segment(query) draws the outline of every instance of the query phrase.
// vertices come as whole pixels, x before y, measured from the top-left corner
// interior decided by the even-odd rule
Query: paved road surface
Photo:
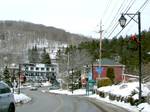
[[[91,99],[84,98],[82,97],[78,97],[63,95],[56,95],[48,93],[42,93],[41,90],[35,91],[31,91],[27,89],[22,91],[26,92],[25,93],[33,99],[30,103],[22,105],[20,105],[16,107],[16,112],[130,112],[122,108],[117,107],[113,105],[112,105],[102,102],[97,103],[97,102]]]

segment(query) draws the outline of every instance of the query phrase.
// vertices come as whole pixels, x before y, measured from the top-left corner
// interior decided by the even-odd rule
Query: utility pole
[[[100,47],[99,50],[99,67],[101,70],[101,63],[102,51],[102,34],[104,30],[102,28],[102,19],[100,22],[100,32],[99,30],[100,35],[99,46]],[[99,75],[99,79],[101,74],[101,72]]]

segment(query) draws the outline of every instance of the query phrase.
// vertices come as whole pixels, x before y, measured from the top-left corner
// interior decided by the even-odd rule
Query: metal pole
[[[141,70],[142,66],[142,61],[141,48],[141,20],[140,16],[141,16],[140,12],[138,12],[138,24],[139,38],[139,100],[141,101],[142,92],[141,94],[142,90],[141,92],[141,80],[142,76],[141,78],[142,74],[142,68]]]
[[[18,76],[19,80],[18,85],[18,94],[20,94],[20,77],[21,69],[21,65],[19,63],[19,69]]]
[[[73,83],[73,68],[72,71],[72,95],[73,93],[73,88],[74,90]]]
[[[14,94],[15,82],[15,70],[13,68],[13,92]]]
[[[137,43],[139,48],[139,101],[141,101],[142,92],[141,87],[141,83],[142,79],[141,81],[142,77],[142,53],[141,40],[141,14],[142,13],[138,12],[134,14],[130,13],[126,13],[123,15],[127,15],[138,24],[138,27],[139,39],[138,38],[139,43]],[[136,14],[138,17],[138,21],[135,20],[134,17]],[[135,15],[133,17],[129,16],[131,15]]]

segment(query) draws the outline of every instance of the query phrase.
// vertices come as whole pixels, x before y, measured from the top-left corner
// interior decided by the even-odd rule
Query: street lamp
[[[141,54],[142,56],[141,49],[141,16],[140,18],[141,14],[142,13],[138,12],[136,13],[128,13],[122,14],[119,20],[119,22],[122,28],[124,28],[126,25],[126,17],[125,19],[124,15],[127,15],[138,24],[138,27],[139,39],[138,38],[139,43],[138,48],[139,46],[139,99],[141,102],[141,95],[142,97],[141,93],[142,95],[141,87],[142,69],[141,70],[142,66],[141,68],[142,62],[142,58]],[[138,21],[135,20],[134,17],[135,16],[137,15],[138,17]]]
[[[126,24],[126,19],[123,14],[122,14],[119,20],[119,22],[122,28],[124,28]]]

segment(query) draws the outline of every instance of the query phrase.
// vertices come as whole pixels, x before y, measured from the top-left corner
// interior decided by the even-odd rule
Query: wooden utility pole
[[[104,30],[102,28],[102,19],[100,22],[100,32],[99,30],[100,35],[99,46],[100,47],[99,50],[99,66],[101,70],[101,63],[102,51],[102,34]],[[101,72],[99,75],[99,79],[101,74]]]

